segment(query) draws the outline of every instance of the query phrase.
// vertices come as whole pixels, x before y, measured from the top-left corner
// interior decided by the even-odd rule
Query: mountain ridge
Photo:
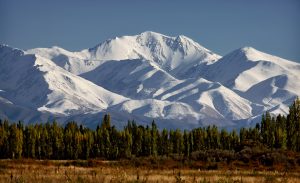
[[[41,48],[26,50],[15,49],[5,45],[0,45],[0,61],[2,65],[0,69],[0,90],[0,117],[15,119],[18,114],[14,114],[14,110],[18,112],[21,119],[26,121],[50,119],[52,115],[57,117],[61,123],[74,119],[81,121],[87,126],[94,126],[97,122],[97,116],[107,112],[113,113],[116,117],[115,122],[117,126],[123,126],[128,119],[137,118],[143,124],[147,124],[153,119],[157,121],[160,127],[173,128],[179,127],[188,129],[194,127],[213,124],[221,127],[230,128],[252,125],[258,122],[260,115],[267,111],[276,114],[280,112],[287,113],[288,107],[293,99],[300,95],[300,64],[261,52],[251,47],[240,48],[222,57],[205,48],[191,39],[183,35],[172,37],[148,31],[138,35],[117,37],[103,42],[93,47],[76,52],[72,52],[59,47]],[[32,119],[24,117],[26,112],[31,115]],[[10,110],[2,110],[6,105]],[[22,66],[16,66],[16,62],[21,63]]]

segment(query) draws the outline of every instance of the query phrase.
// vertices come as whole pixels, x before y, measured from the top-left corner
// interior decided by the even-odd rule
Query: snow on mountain
[[[234,120],[246,119],[261,112],[263,108],[262,106],[251,102],[241,97],[233,91],[223,86],[219,83],[211,82],[204,79],[189,79],[184,82],[179,84],[161,94],[158,98],[165,100],[172,101],[178,101],[186,103],[190,105],[199,110],[204,106],[202,105],[209,107],[227,119]]]
[[[175,78],[165,71],[154,65],[150,62],[145,60],[124,60],[120,61],[108,61],[104,63],[95,69],[89,72],[85,73],[80,76],[92,82],[109,90],[123,95],[129,97],[133,99],[143,99],[154,98],[154,96],[168,88],[182,82]]]
[[[81,120],[85,120],[89,115],[92,120],[88,123],[95,123],[100,114],[106,112],[110,112],[117,116],[125,116],[128,118],[130,114],[134,116],[142,122],[150,121],[152,119],[160,119],[175,126],[177,122],[188,120],[186,124],[187,129],[190,125],[197,126],[201,125],[200,119],[210,119],[210,115],[200,114],[187,104],[179,102],[171,102],[152,99],[142,100],[131,100],[127,98],[109,91],[91,82],[64,70],[48,59],[34,54],[29,54],[21,50],[15,49],[5,46],[0,46],[0,63],[1,61],[0,76],[1,96],[0,106],[2,106],[0,116],[5,118],[25,120],[25,121],[53,119],[52,115],[58,120],[64,121],[72,119]],[[226,121],[220,114],[216,120],[211,122],[221,125],[220,121]],[[128,119],[122,119],[124,124]]]
[[[105,61],[112,60],[126,60],[141,59],[149,61],[166,71],[175,76],[179,76],[183,78],[187,77],[191,74],[186,72],[197,65],[205,65],[213,63],[220,58],[220,56],[203,47],[189,38],[184,36],[171,37],[157,33],[148,31],[134,36],[129,36],[115,37],[117,38],[107,40],[92,48],[83,50],[79,52],[70,52],[58,47],[46,48],[40,48],[27,50],[28,53],[35,53],[52,60],[58,65],[75,74],[82,74],[95,68]]]
[[[102,64],[102,61],[96,60],[90,60],[89,56],[81,52],[71,52],[59,47],[54,47],[50,48],[39,48],[27,50],[26,53],[31,54],[36,54],[53,61],[55,64],[68,71],[76,75],[87,72],[94,69],[96,67],[101,64]]]
[[[208,66],[201,76],[209,80],[221,82],[225,86],[237,92],[241,96],[255,103],[263,105],[272,112],[273,109],[284,111],[284,113],[288,113],[288,107],[295,98],[296,96],[300,96],[300,64],[261,52],[250,47],[245,47],[232,52],[222,58],[214,64]]]
[[[155,119],[159,122],[164,121],[167,123],[172,123],[172,125],[167,128],[173,128],[179,126],[185,128],[197,127],[210,124],[212,125],[214,124],[218,126],[226,127],[236,125],[232,121],[228,120],[214,110],[203,107],[202,111],[195,111],[190,105],[180,102],[173,102],[151,99],[146,99],[141,102],[134,100],[127,101],[119,105],[112,107],[113,111],[123,111],[128,112],[134,115],[141,115],[149,118]]]
[[[148,62],[144,60],[125,60],[123,61],[108,61],[92,71],[84,74],[80,76],[96,84],[114,92],[133,99],[156,99],[165,101],[182,102],[189,105],[195,112],[199,112],[206,107],[223,118],[230,120],[244,119],[253,116],[252,112],[257,114],[257,109],[259,108],[247,100],[242,98],[234,92],[230,90],[218,83],[210,82],[204,79],[194,79],[180,80],[173,77],[165,71],[152,65]]]
[[[1,65],[0,72],[0,82],[1,90],[3,90],[0,95],[15,104],[23,106],[40,111],[45,111],[60,115],[72,115],[74,114],[101,110],[105,109],[109,106],[127,100],[126,98],[108,91],[86,80],[66,71],[55,65],[52,61],[37,55],[27,54],[23,51],[1,46],[0,49],[0,59]]]
[[[171,37],[167,36],[157,33],[148,31],[135,36],[125,36],[118,38],[108,40],[100,44],[95,47],[88,50],[89,53],[91,54],[91,58],[98,60],[114,60],[137,59],[143,59],[153,61],[164,70],[171,71],[181,70],[186,67],[190,67],[196,64],[203,63],[212,63],[217,60],[219,56],[213,53],[192,40],[184,36]],[[87,51],[86,49],[83,52]]]
[[[288,113],[288,107],[296,97],[300,95],[300,64],[261,52],[250,47],[238,49],[228,54],[222,58],[190,39],[184,36],[171,37],[153,32],[145,32],[138,35],[121,37],[107,40],[92,48],[76,52],[71,52],[59,47],[45,48],[37,48],[25,51],[15,49],[5,45],[0,45],[0,118],[8,118],[14,120],[23,120],[27,122],[46,121],[54,118],[62,123],[71,120],[79,121],[90,127],[95,127],[102,115],[108,112],[112,114],[114,123],[119,127],[123,126],[128,119],[133,119],[142,124],[146,124],[155,119],[160,127],[173,128],[190,128],[213,124],[228,128],[252,125],[259,121],[261,114],[268,110],[273,114]]]
[[[234,51],[223,57],[219,61],[212,65],[208,66],[205,73],[202,74],[202,76],[210,80],[216,81],[220,82],[226,86],[233,89],[244,92],[254,85],[262,81],[275,76],[284,74],[292,76],[299,77],[300,64],[293,62],[274,56],[261,52],[250,47],[246,47]]]
[[[43,112],[38,111],[34,109],[29,109],[29,108],[17,105],[8,100],[4,98],[0,97],[0,118],[3,119],[9,119],[15,122],[19,121],[20,120],[27,122],[32,122],[47,121],[50,119],[54,119],[54,117],[51,113]]]
[[[300,93],[295,93],[298,91],[295,89],[300,87],[299,81],[298,83],[299,79],[289,75],[279,75],[267,79],[253,86],[245,92],[240,94],[251,101],[258,103],[263,105],[274,114],[278,114],[279,113],[283,114],[287,114],[289,110],[289,107],[296,97],[300,95]]]

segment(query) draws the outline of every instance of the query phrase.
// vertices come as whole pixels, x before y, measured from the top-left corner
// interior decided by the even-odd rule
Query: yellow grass
[[[74,182],[86,183],[93,182],[150,182],[148,183],[157,182],[192,182],[211,183],[215,182],[222,183],[237,183],[241,182],[246,183],[254,183],[267,182],[274,183],[278,182],[291,183],[296,183],[300,182],[300,173],[290,172],[278,172],[266,171],[262,172],[250,171],[232,171],[220,170],[208,171],[185,169],[166,169],[160,170],[156,169],[142,168],[138,169],[130,166],[117,166],[110,163],[112,162],[106,162],[102,161],[96,166],[92,167],[68,166],[62,166],[69,161],[52,161],[24,160],[20,161],[4,160],[0,160],[0,182],[6,183],[13,182]]]

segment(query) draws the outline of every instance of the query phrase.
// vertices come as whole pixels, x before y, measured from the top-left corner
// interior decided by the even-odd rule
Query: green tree
[[[289,110],[289,114],[287,117],[286,127],[287,135],[287,147],[289,150],[300,151],[300,102],[299,98],[297,98],[290,107]]]
[[[149,127],[150,126],[146,126],[146,128],[141,128],[142,130],[142,154],[140,155],[144,156],[148,156],[151,155],[151,146],[152,148],[151,139],[151,131]]]
[[[220,141],[218,129],[214,124],[211,128],[211,126],[208,126],[206,130],[207,132],[207,136],[206,140],[207,146],[209,149],[218,149],[220,146]]]
[[[81,138],[82,140],[81,134],[79,130],[78,126],[76,122],[68,122],[64,130],[64,136],[65,154],[65,158],[70,159],[78,159],[79,156],[81,152]]]
[[[109,129],[105,128],[101,129],[102,130],[102,134],[101,132],[102,136],[101,138],[102,140],[102,145],[101,149],[102,151],[102,155],[106,158],[108,158],[110,155],[111,143],[110,138],[110,134]]]
[[[198,128],[193,130],[192,131],[193,139],[194,143],[193,147],[193,151],[197,151],[206,149],[207,148],[206,143],[207,135],[206,131],[202,128]]]
[[[173,145],[172,144],[173,153],[178,154],[182,154],[184,148],[183,143],[183,136],[180,130],[178,129],[174,131],[170,131],[170,139]]]
[[[94,137],[92,132],[88,129],[84,129],[84,131],[82,133],[82,155],[80,157],[84,159],[89,159],[91,155],[92,150],[94,141]]]
[[[110,114],[105,114],[102,121],[101,128],[103,129],[106,128],[104,129],[109,129],[111,126],[111,119]]]
[[[131,154],[132,146],[132,135],[131,135],[129,130],[128,129],[124,129],[121,133],[121,138],[120,136],[121,140],[119,141],[120,151],[120,155],[124,158],[130,158],[132,153]]]
[[[183,144],[184,148],[182,149],[184,149],[183,153],[184,151],[184,156],[186,157],[190,157],[190,152],[191,154],[190,148],[191,150],[190,144],[189,133],[185,130],[184,129],[183,138]]]
[[[110,135],[110,139],[111,145],[110,143],[108,158],[111,159],[118,159],[120,155],[119,152],[120,154],[120,141],[121,137],[120,133],[116,130],[114,126],[111,129]]]
[[[141,126],[138,127],[135,122],[136,121],[132,121],[131,123],[132,129],[131,127],[132,135],[132,154],[136,155],[134,156],[138,156],[142,155],[142,150],[143,134],[143,127]]]
[[[157,154],[157,142],[159,134],[157,127],[157,126],[154,120],[153,119],[151,126],[151,150],[150,154],[156,156]]]
[[[27,158],[35,158],[36,156],[35,152],[36,148],[35,149],[36,143],[36,129],[31,125],[25,127],[24,136],[24,141],[25,139],[24,146],[24,156]]]
[[[10,126],[10,131],[8,140],[9,142],[9,147],[10,157],[14,159],[15,158],[20,158],[22,157],[23,143],[23,133],[22,129],[17,128],[17,126],[18,125],[14,124]]]
[[[62,127],[58,126],[58,125],[56,121],[53,121],[51,128],[50,134],[50,138],[52,142],[52,151],[53,149],[52,158],[55,159],[61,159],[63,158],[64,146],[64,132]]]
[[[228,132],[224,129],[222,129],[220,135],[220,139],[221,149],[230,149],[230,144]]]
[[[229,139],[230,145],[229,143],[230,148],[229,149],[233,150],[237,148],[239,144],[239,137],[236,131],[237,130],[233,130],[230,134],[229,136],[230,140]]]
[[[159,138],[158,145],[159,143],[158,147],[158,151],[159,155],[166,155],[168,156],[170,152],[169,134],[167,130],[165,129],[163,129],[161,133],[160,140]]]
[[[9,150],[9,139],[10,135],[9,133],[10,131],[9,126],[9,122],[6,120],[3,121],[3,123],[1,119],[0,126],[0,135],[1,133],[0,138],[0,158],[8,158],[10,157]]]

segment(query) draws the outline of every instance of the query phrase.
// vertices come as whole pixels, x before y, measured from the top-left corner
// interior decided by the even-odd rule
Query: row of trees
[[[24,126],[21,122],[12,124],[5,120],[0,122],[0,158],[19,158],[23,157],[27,158],[48,159],[74,159],[103,158],[110,159],[129,158],[133,156],[168,156],[172,154],[177,154],[189,157],[192,152],[211,149],[232,150],[236,150],[245,142],[250,141],[262,144],[271,149],[285,149],[300,152],[300,101],[298,98],[290,108],[289,114],[287,117],[279,115],[276,118],[267,113],[263,115],[261,123],[252,128],[241,128],[238,134],[235,130],[229,132],[224,129],[220,130],[215,126],[211,126],[194,129],[189,131],[158,129],[154,121],[151,125],[146,127],[138,125],[133,121],[129,121],[123,130],[118,130],[111,125],[110,114],[104,116],[101,125],[97,126],[96,130],[92,130],[84,127],[82,125],[78,126],[76,122],[70,122],[64,127],[60,126],[55,122],[51,123],[30,125]]]

